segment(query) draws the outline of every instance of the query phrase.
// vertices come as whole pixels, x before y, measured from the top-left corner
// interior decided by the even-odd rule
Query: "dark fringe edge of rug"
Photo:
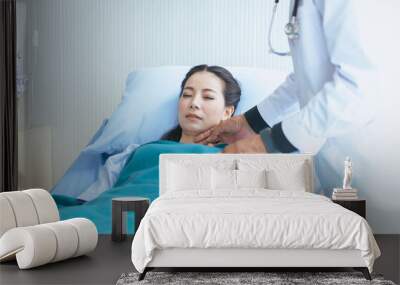
[[[365,284],[382,285],[397,285],[389,280],[384,280],[383,275],[372,274],[373,281],[366,280],[361,272],[153,272],[147,272],[145,280],[138,281],[139,273],[132,272],[130,273],[123,273],[118,280],[116,285],[136,285],[155,284],[159,285],[168,284],[174,285],[179,284],[211,284],[215,285],[246,284],[264,284],[268,285],[287,284],[285,285],[310,284],[345,285],[349,284],[361,285]]]

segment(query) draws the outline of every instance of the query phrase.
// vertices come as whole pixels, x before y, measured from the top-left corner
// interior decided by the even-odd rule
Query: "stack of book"
[[[332,195],[332,199],[337,200],[357,200],[358,198],[358,193],[357,189],[351,188],[353,189],[346,189],[338,188],[334,188],[333,194]]]

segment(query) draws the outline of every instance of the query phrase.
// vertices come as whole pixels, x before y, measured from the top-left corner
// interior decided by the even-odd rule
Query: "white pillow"
[[[237,186],[239,189],[242,188],[268,188],[267,177],[266,173],[267,173],[265,169],[261,170],[236,170],[237,180]]]
[[[212,179],[213,189],[216,190],[222,189],[227,190],[236,190],[236,170],[224,169],[220,169],[212,168]]]
[[[202,190],[207,190],[211,189],[211,167],[180,164],[174,163],[169,163],[168,168],[167,191],[178,191],[195,190],[193,189]]]
[[[306,191],[307,180],[306,175],[306,165],[303,161],[303,163],[294,164],[290,167],[284,168],[279,168],[271,169],[267,170],[268,189],[279,190],[302,191]]]
[[[244,188],[267,188],[267,178],[265,170],[238,170],[218,169],[212,168],[212,182],[214,190],[238,190]]]

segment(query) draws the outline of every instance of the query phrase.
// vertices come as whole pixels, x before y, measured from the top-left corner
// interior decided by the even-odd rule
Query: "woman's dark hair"
[[[241,92],[240,86],[238,82],[227,69],[219,66],[209,66],[205,64],[195,66],[189,70],[181,84],[181,90],[179,96],[181,98],[186,82],[194,73],[206,71],[212,73],[222,80],[226,84],[223,92],[225,102],[225,106],[234,106],[234,113],[240,100]],[[163,135],[160,139],[166,140],[179,141],[182,134],[182,130],[179,125],[174,128]]]

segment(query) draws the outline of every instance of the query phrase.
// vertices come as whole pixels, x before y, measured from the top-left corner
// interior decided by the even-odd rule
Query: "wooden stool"
[[[125,240],[126,236],[126,220],[127,212],[132,211],[135,213],[135,233],[139,226],[140,222],[144,216],[149,206],[150,202],[149,198],[139,197],[122,197],[118,198],[112,198],[112,241],[121,241]]]

